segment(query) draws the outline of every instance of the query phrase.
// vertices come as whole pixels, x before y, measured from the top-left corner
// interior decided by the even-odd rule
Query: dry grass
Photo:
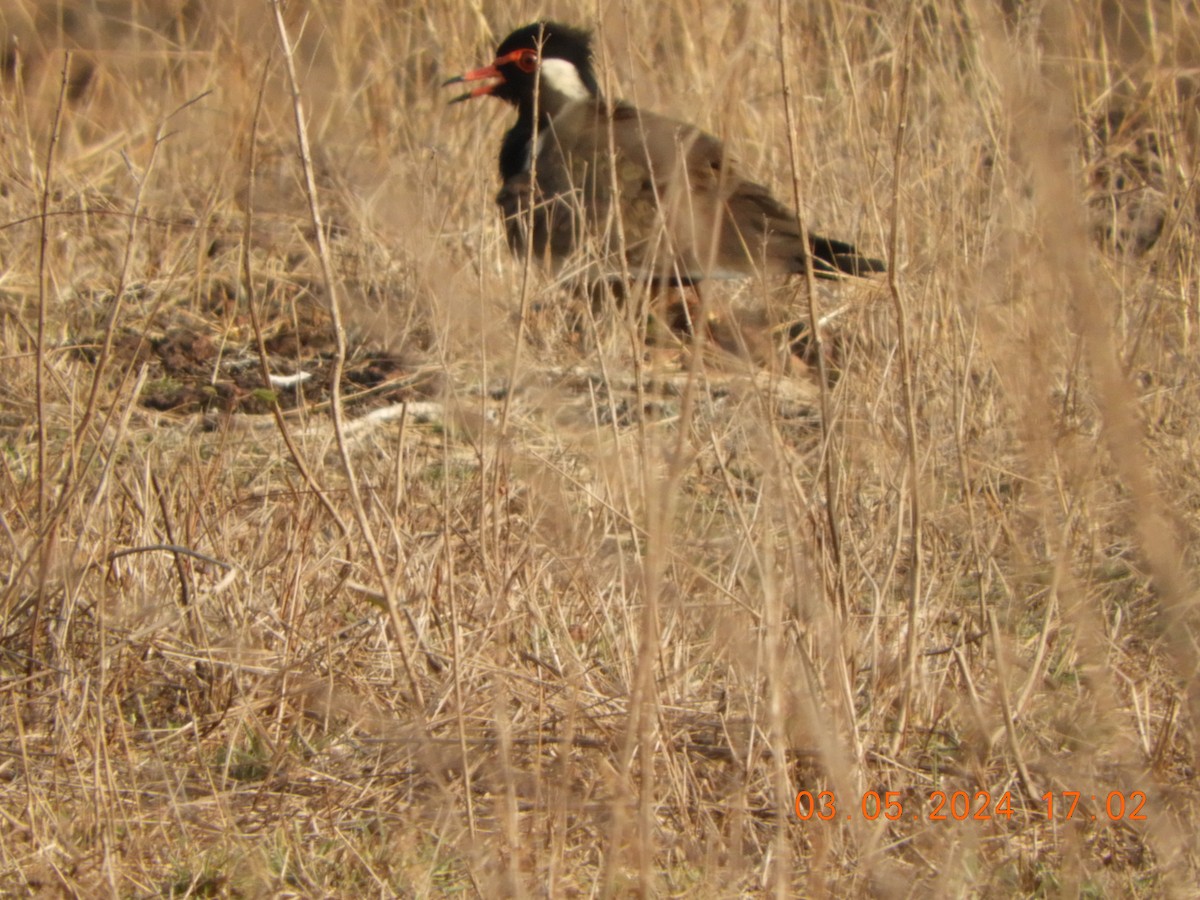
[[[892,257],[894,279],[818,288],[821,315],[837,310],[832,387],[762,360],[644,348],[633,312],[611,310],[579,329],[561,289],[509,257],[493,210],[494,154],[509,114],[494,102],[447,109],[440,80],[486,61],[498,38],[536,13],[501,4],[292,3],[287,12],[326,241],[312,227],[279,34],[269,4],[216,0],[3,0],[7,43],[0,164],[0,892],[15,896],[789,896],[1195,896],[1197,857],[1197,607],[1192,575],[1200,516],[1196,119],[1200,16],[1185,0],[996,4],[805,4],[788,12],[781,43],[774,4],[655,5],[551,3],[537,11],[598,28],[608,91],[691,119],[731,141],[748,168],[786,197],[792,189],[779,54],[787,58],[806,224]],[[749,282],[709,293],[727,318],[803,319],[804,285]],[[931,822],[936,790],[1011,796],[1011,816]],[[799,790],[837,792],[836,821],[799,821],[792,803]],[[866,821],[859,799],[868,791],[899,791],[903,819]],[[298,386],[267,388],[263,372],[312,374]],[[1129,798],[1122,822],[1104,814],[1110,791]],[[1084,795],[1073,821],[1064,821],[1067,791]]]

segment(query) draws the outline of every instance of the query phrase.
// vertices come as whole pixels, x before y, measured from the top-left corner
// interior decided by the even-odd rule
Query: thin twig
[[[38,461],[38,514],[44,519],[47,512],[46,441],[45,392],[45,343],[48,295],[48,217],[55,152],[60,139],[62,118],[72,57],[69,50],[65,55],[60,84],[44,165],[42,190],[40,199],[38,267],[38,311],[36,345],[37,360],[35,377],[36,389]]]
[[[829,378],[817,309],[817,289],[808,232],[803,214],[803,198],[801,190],[795,116],[792,108],[787,46],[784,36],[786,32],[785,0],[779,0],[777,7],[778,52],[795,210],[803,249],[809,254],[805,270],[808,311],[817,359],[820,397],[822,448],[818,463],[825,493],[824,516],[827,537],[834,564],[834,621],[839,628],[848,626],[850,609],[846,593],[844,552],[840,532],[840,458],[834,451],[835,426]],[[843,641],[835,639],[830,642],[843,710],[845,733],[852,746],[855,768],[860,767],[865,759],[864,747],[856,716],[850,663],[846,656]],[[849,784],[848,772],[838,777],[843,784]]]
[[[899,100],[898,117],[894,141],[893,185],[887,256],[887,281],[896,319],[903,405],[905,417],[909,499],[910,578],[906,607],[907,621],[904,678],[900,706],[890,753],[895,755],[906,731],[916,677],[920,599],[923,589],[923,560],[922,513],[914,388],[914,364],[906,305],[899,281],[899,233],[901,192],[912,58],[912,36],[918,5],[911,4],[907,13],[898,88]]]
[[[38,547],[39,567],[37,592],[29,639],[27,675],[32,675],[37,662],[39,637],[51,551],[54,543],[50,533],[51,518],[48,514],[47,449],[47,428],[45,394],[46,359],[45,354],[48,293],[48,230],[47,213],[50,199],[55,151],[59,140],[72,56],[69,50],[65,55],[60,84],[45,162],[40,207],[41,214],[38,259],[38,299],[35,383],[36,387],[38,516],[42,532]]]
[[[257,348],[260,371],[264,386],[271,383],[269,363],[252,272],[252,232],[257,162],[257,140],[263,102],[266,90],[266,83],[273,61],[273,52],[264,63],[252,120],[247,165],[247,183],[242,235],[241,264],[243,287]],[[348,547],[352,538],[349,526],[338,512],[327,492],[316,478],[287,426],[286,416],[273,392],[273,401],[271,407],[276,426],[295,466],[316,497],[337,526]]]
[[[78,455],[84,439],[98,406],[100,389],[111,358],[117,324],[121,313],[132,261],[144,190],[155,164],[159,148],[169,135],[165,130],[167,124],[173,117],[201,100],[212,91],[205,91],[180,105],[158,124],[150,152],[150,156],[140,177],[134,176],[135,188],[121,264],[114,290],[114,297],[106,324],[103,342],[94,369],[88,396],[80,422],[76,428],[72,452],[72,473],[79,472]],[[128,370],[123,377],[123,381],[131,375]]]
[[[172,553],[178,556],[187,556],[219,567],[228,570],[233,569],[234,565],[211,556],[184,546],[172,543],[162,543],[128,548],[109,553],[105,560],[110,563],[125,556],[143,553],[163,551]]]
[[[987,614],[989,629],[994,650],[997,670],[996,687],[1001,704],[1004,730],[1021,783],[1030,801],[1038,799],[1039,793],[1024,761],[1024,756],[1016,729],[1015,715],[1008,685],[1008,675],[997,618],[994,609],[989,609]]]
[[[825,489],[825,519],[829,543],[834,562],[834,592],[837,608],[844,621],[848,613],[848,604],[845,592],[844,558],[839,526],[838,495],[839,472],[835,471],[836,456],[833,451],[834,424],[831,411],[830,381],[817,307],[817,290],[807,227],[803,213],[803,197],[800,181],[798,151],[796,145],[796,124],[792,103],[792,89],[788,69],[788,54],[785,40],[786,26],[785,0],[778,0],[777,7],[778,56],[795,211],[803,251],[806,255],[805,276],[809,320],[817,363],[820,398],[820,424],[822,436],[822,452],[820,458],[820,473]]]
[[[418,715],[425,705],[423,693],[413,664],[393,579],[389,575],[363,503],[345,432],[345,420],[340,386],[347,354],[347,345],[337,282],[334,276],[318,194],[307,130],[307,125],[291,41],[283,17],[281,0],[272,0],[272,8],[283,53],[294,116],[305,194],[313,227],[316,250],[330,309],[335,341],[335,354],[330,379],[331,413],[335,437],[354,512],[380,582],[387,596],[388,612]]]

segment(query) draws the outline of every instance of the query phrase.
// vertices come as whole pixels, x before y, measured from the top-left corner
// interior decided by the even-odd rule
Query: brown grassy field
[[[1199,881],[1197,542],[1200,530],[1199,14],[1188,0],[764,4],[290,2],[277,23],[270,3],[229,0],[0,0],[4,37],[0,182],[0,893],[6,896],[237,897],[540,896],[1195,897]],[[644,303],[592,311],[509,254],[495,208],[495,155],[512,113],[493,100],[448,107],[444,78],[488,62],[500,37],[541,14],[594,28],[605,91],[688,119],[728,141],[751,174],[800,206],[806,225],[888,258],[889,276],[834,284],[755,279],[712,287],[706,300],[745,352],[648,334]],[[815,313],[826,325],[808,366],[784,354],[781,335]],[[301,153],[288,62],[293,65],[309,151]],[[826,794],[810,818],[796,810],[801,791]]]

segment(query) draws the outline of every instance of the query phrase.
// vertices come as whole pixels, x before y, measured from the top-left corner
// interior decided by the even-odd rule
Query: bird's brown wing
[[[539,159],[538,181],[543,193],[575,196],[580,214],[586,214],[597,254],[611,258],[622,252],[631,271],[642,276],[695,282],[706,278],[802,272],[811,257],[818,275],[839,271],[860,274],[882,270],[882,263],[859,256],[852,245],[811,235],[807,250],[802,243],[795,214],[772,197],[768,189],[745,178],[716,138],[688,124],[626,105],[586,102],[569,107],[557,116]]]
[[[611,257],[622,252],[631,271],[646,277],[696,281],[706,278],[749,274],[764,260],[770,272],[796,271],[791,259],[801,254],[794,218],[762,188],[744,181],[716,138],[690,125],[624,104],[580,103],[563,111],[553,120],[553,141],[547,141],[539,158],[538,182],[544,194],[573,192],[585,212],[600,255]],[[561,174],[568,183],[553,182]]]
[[[553,198],[574,210],[576,222],[586,222],[588,227],[577,231],[580,243],[594,262],[611,273],[628,266],[636,274],[658,274],[644,271],[644,261],[654,255],[653,246],[661,245],[663,233],[651,163],[630,134],[632,108],[621,106],[613,114],[603,102],[586,101],[569,106],[556,115],[545,136],[539,140],[536,177],[541,198]]]
[[[694,254],[704,270],[715,276],[758,273],[765,274],[785,274],[802,273],[810,263],[818,277],[836,277],[840,274],[865,275],[886,270],[882,261],[863,256],[849,243],[809,233],[807,245],[803,242],[796,213],[777,200],[766,187],[748,179],[716,138],[697,130],[687,149],[686,168],[688,183],[704,197],[695,206],[706,215],[696,219],[700,227],[695,234]]]

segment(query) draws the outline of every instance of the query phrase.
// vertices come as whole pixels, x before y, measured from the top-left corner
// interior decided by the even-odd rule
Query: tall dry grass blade
[[[896,92],[898,96],[897,122],[893,147],[892,202],[888,218],[889,229],[887,283],[895,317],[905,434],[908,480],[908,539],[910,546],[909,575],[906,587],[906,625],[903,684],[896,723],[890,751],[894,756],[905,739],[918,675],[918,642],[922,631],[922,601],[925,588],[923,576],[925,551],[923,535],[922,480],[917,423],[917,402],[914,388],[917,362],[910,338],[910,316],[907,299],[900,285],[899,259],[902,204],[902,187],[905,182],[906,143],[908,134],[909,88],[912,69],[912,45],[918,7],[909,5],[905,19],[903,41],[898,62]]]
[[[46,600],[46,588],[53,544],[53,523],[49,507],[47,462],[48,458],[47,418],[45,375],[47,370],[46,351],[49,280],[48,253],[48,213],[54,173],[55,153],[58,145],[72,57],[65,52],[57,102],[55,104],[42,175],[37,270],[38,305],[37,310],[35,390],[36,394],[38,518],[41,535],[37,545],[38,565],[37,591],[29,635],[27,676],[33,675],[38,655],[42,617]]]
[[[304,110],[292,45],[283,15],[281,0],[272,0],[272,7],[288,78],[305,195],[313,228],[317,254],[332,320],[335,343],[335,356],[330,378],[331,415],[336,441],[354,512],[378,578],[385,591],[389,616],[400,651],[419,720],[424,718],[424,693],[414,668],[405,625],[392,581],[389,577],[360,493],[357,475],[345,435],[345,415],[342,407],[341,384],[347,356],[346,334],[342,316],[340,291],[335,277],[319,200]],[[352,543],[347,545],[348,553],[353,554]]]

